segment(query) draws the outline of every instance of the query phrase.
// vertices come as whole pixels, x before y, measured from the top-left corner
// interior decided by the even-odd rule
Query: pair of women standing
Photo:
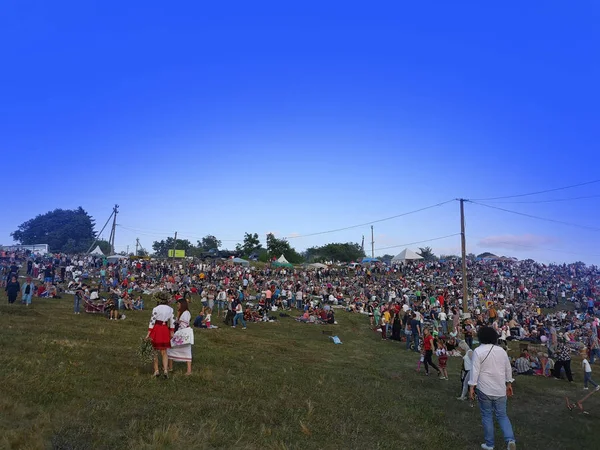
[[[177,304],[178,308],[177,318],[175,321],[173,310],[168,304],[168,300],[164,299],[153,309],[146,339],[150,339],[154,348],[157,352],[154,357],[154,377],[160,376],[159,365],[159,353],[161,358],[163,373],[164,378],[168,378],[168,372],[172,371],[173,361],[183,362],[187,362],[187,370],[186,375],[191,375],[191,369],[192,355],[191,346],[194,343],[193,332],[189,325],[191,320],[191,315],[189,311],[187,300],[179,300]],[[175,332],[175,322],[178,326],[177,332]]]

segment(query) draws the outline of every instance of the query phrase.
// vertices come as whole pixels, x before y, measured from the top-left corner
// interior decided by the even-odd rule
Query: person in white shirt
[[[174,318],[173,309],[168,304],[169,297],[165,295],[159,299],[160,304],[153,309],[146,338],[151,340],[153,348],[156,350],[154,358],[154,377],[160,376],[158,364],[158,353],[161,354],[164,377],[168,379],[168,360],[167,351],[171,346],[171,339],[174,333]]]
[[[445,313],[443,309],[442,309],[439,314],[439,319],[441,324],[443,336],[444,335],[445,337],[448,333],[447,320],[448,318],[446,313]]]
[[[463,384],[462,389],[461,396],[457,399],[462,401],[466,400],[469,388],[469,383],[472,366],[472,361],[473,351],[467,345],[467,350],[465,355],[463,357],[463,368],[461,374],[461,379]]]
[[[584,390],[588,390],[588,384],[590,384],[594,387],[596,391],[600,390],[600,386],[592,380],[592,369],[590,364],[587,358],[587,350],[584,349],[581,353],[582,359],[583,357],[582,363],[582,367],[584,371]]]
[[[513,395],[512,383],[513,381],[511,364],[506,351],[497,345],[498,335],[492,327],[480,327],[478,334],[479,346],[473,351],[472,360],[472,367],[469,380],[469,396],[473,401],[477,393],[481,415],[485,442],[480,447],[485,450],[492,450],[494,446],[494,413],[501,428],[508,450],[516,450],[516,444],[512,426],[506,412],[507,398]]]

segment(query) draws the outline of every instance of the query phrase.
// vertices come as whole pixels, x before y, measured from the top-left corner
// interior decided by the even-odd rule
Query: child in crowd
[[[210,329],[211,327],[211,320],[212,310],[211,308],[207,308],[205,313],[204,324],[206,328]]]
[[[420,353],[420,358],[417,364],[417,367],[416,372],[419,373],[420,371],[421,366],[424,361],[425,353],[424,347],[422,347]]]
[[[581,350],[581,355],[583,359],[582,362],[582,367],[584,371],[584,390],[588,390],[588,383],[595,387],[596,391],[600,390],[600,386],[592,380],[592,369],[588,359],[587,349]]]
[[[448,357],[446,347],[443,339],[437,339],[437,347],[436,354],[438,357],[438,364],[442,375],[441,379],[449,380],[448,379],[447,365]]]

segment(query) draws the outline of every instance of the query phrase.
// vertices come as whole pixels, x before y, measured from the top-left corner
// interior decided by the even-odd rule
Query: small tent
[[[379,262],[381,261],[377,258],[372,258],[366,257],[362,259],[361,263],[365,264],[366,263],[372,263]]]
[[[289,264],[289,263],[283,254],[277,260],[276,262],[283,264]]]
[[[411,261],[423,259],[423,257],[414,252],[409,249],[405,249],[400,253],[393,258],[391,262],[392,262],[392,264],[404,263],[408,261]]]
[[[320,263],[312,263],[314,264],[310,264],[309,267],[317,269],[326,269],[328,266],[324,264]]]
[[[104,254],[101,250],[99,246],[97,246],[88,254],[96,256],[104,256]]]

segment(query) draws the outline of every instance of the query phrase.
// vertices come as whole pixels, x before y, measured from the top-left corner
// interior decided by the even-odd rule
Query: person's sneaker
[[[600,385],[598,385],[597,387],[596,385],[595,391],[600,391]]]
[[[516,442],[514,441],[509,441],[507,445],[507,450],[516,450]]]
[[[494,448],[495,447],[491,447],[484,443],[482,445],[481,443],[481,448],[485,450],[493,450]]]
[[[461,397],[463,396],[459,397],[458,396],[457,400],[464,401],[466,401],[467,398],[465,397]]]
[[[583,390],[586,391],[590,389],[588,387],[584,387]]]
[[[244,330],[245,330],[248,328],[246,327],[241,328]]]

